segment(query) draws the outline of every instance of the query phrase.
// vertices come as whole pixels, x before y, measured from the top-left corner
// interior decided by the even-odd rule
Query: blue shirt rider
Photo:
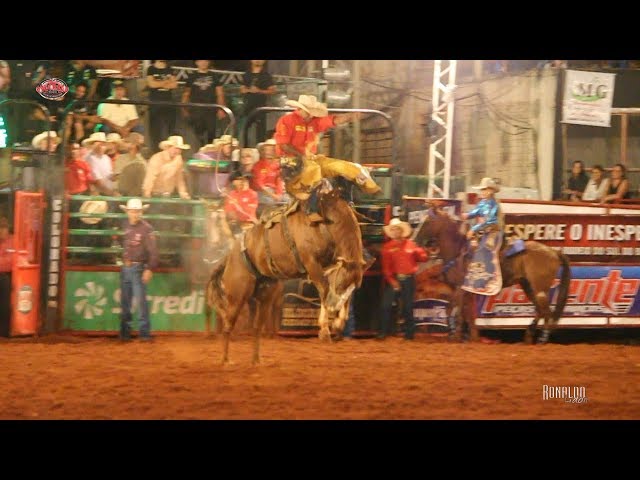
[[[479,231],[488,229],[486,228],[493,225],[500,227],[500,205],[495,195],[500,189],[498,184],[491,177],[486,177],[481,180],[480,185],[471,188],[480,189],[480,195],[482,199],[474,209],[467,213],[462,213],[463,219],[471,219],[481,217],[481,220],[476,223],[467,233],[467,238],[470,239]]]

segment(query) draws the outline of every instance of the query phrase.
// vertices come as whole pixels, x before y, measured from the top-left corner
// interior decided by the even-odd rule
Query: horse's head
[[[336,263],[324,270],[324,274],[327,280],[329,289],[325,303],[325,307],[330,318],[335,318],[331,328],[333,333],[341,332],[344,326],[344,322],[345,318],[337,315],[340,310],[349,299],[354,289],[360,286],[362,281],[363,270],[365,262],[361,260],[350,261],[342,257],[338,257]]]
[[[458,247],[460,242],[464,238],[464,234],[461,230],[463,225],[457,220],[449,216],[449,214],[443,210],[437,201],[426,202],[428,209],[425,217],[418,228],[415,239],[416,243],[420,245],[425,245],[432,244],[439,247],[444,256],[448,256],[451,250]]]

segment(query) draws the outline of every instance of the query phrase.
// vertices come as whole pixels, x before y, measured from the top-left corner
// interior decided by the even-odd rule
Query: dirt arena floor
[[[382,341],[371,339],[355,339],[326,345],[313,338],[303,339],[277,338],[263,340],[262,366],[250,366],[252,337],[236,334],[230,348],[232,365],[220,366],[221,341],[218,337],[186,336],[158,336],[152,344],[136,341],[122,344],[116,338],[64,336],[57,335],[38,338],[0,339],[0,419],[640,419],[640,341],[619,335],[604,339],[566,338],[559,343],[531,347],[506,336],[498,344],[450,344],[443,338],[421,335],[411,343],[395,337]],[[585,387],[586,403],[568,403],[561,399],[543,399],[544,385]]]

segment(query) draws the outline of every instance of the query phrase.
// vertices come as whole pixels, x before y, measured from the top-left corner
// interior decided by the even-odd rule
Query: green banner
[[[118,331],[120,323],[120,272],[100,272],[68,271],[65,276],[64,326],[68,329],[79,331]],[[203,289],[193,287],[186,272],[154,273],[152,280],[147,286],[147,300],[149,307],[152,331],[188,331],[205,332],[205,298]],[[133,307],[133,328],[137,330],[137,308]],[[211,330],[215,327],[215,312],[212,316]]]

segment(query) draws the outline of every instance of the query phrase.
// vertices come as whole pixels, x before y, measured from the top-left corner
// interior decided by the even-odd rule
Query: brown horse
[[[270,310],[274,296],[278,294],[279,280],[308,278],[317,288],[321,302],[319,339],[329,341],[332,334],[340,336],[348,314],[350,298],[353,290],[361,285],[364,265],[360,227],[352,209],[336,190],[320,195],[320,209],[325,220],[318,224],[310,224],[302,205],[270,228],[264,222],[257,225],[236,240],[224,261],[215,268],[207,285],[207,323],[209,322],[210,310],[214,307],[223,326],[223,364],[228,362],[229,337],[241,309],[252,297],[256,299],[258,312],[254,326],[255,340],[253,362],[259,363],[259,344],[264,315],[281,315]]]
[[[556,326],[566,304],[571,276],[568,257],[560,252],[554,250],[547,246],[535,241],[525,241],[525,251],[513,256],[506,258],[504,246],[500,253],[500,264],[503,280],[503,288],[516,284],[519,284],[535,308],[536,316],[526,331],[525,340],[529,344],[535,341],[537,324],[540,318],[544,318],[545,326],[539,340],[540,344],[548,341],[550,329]],[[440,254],[445,266],[443,273],[444,281],[454,288],[454,293],[447,312],[451,320],[454,338],[460,340],[464,322],[468,324],[471,340],[478,340],[478,334],[472,310],[472,294],[461,289],[469,261],[467,241],[459,221],[454,220],[436,206],[431,206],[425,219],[416,236],[416,242],[420,244],[431,238],[440,247]],[[549,294],[560,266],[563,266],[555,311],[551,312]]]

